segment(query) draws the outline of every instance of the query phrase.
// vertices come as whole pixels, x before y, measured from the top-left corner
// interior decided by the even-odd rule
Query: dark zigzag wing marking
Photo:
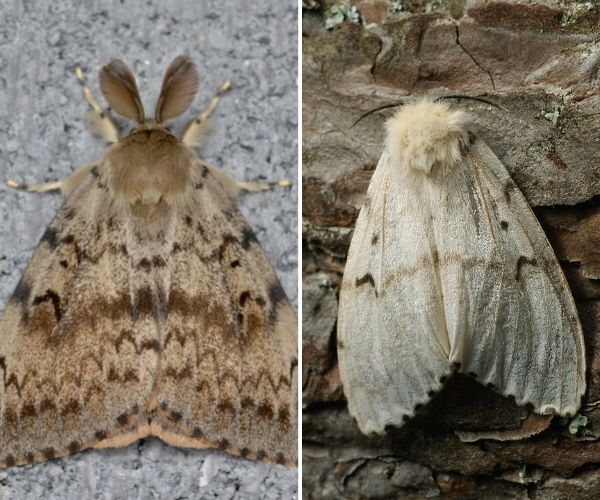
[[[132,300],[124,271],[128,266],[123,244],[114,244],[120,238],[113,232],[108,238],[105,204],[105,191],[97,187],[91,175],[72,195],[59,211],[42,238],[0,321],[0,397],[2,401],[0,416],[0,465],[21,464],[67,454],[93,445],[103,437],[113,436],[131,425],[127,416],[144,401],[142,386],[152,387],[147,374],[134,370],[135,366],[155,364],[159,345],[157,339],[140,337],[131,319]],[[121,356],[136,358],[134,368],[113,362]]]
[[[163,345],[163,359],[159,390],[159,400],[166,409],[160,422],[163,427],[187,440],[189,446],[194,446],[194,435],[228,450],[236,450],[243,455],[262,456],[267,460],[291,463],[296,462],[296,318],[267,258],[248,225],[214,179],[208,175],[203,191],[197,193],[196,206],[186,215],[180,214],[176,240],[186,249],[172,253],[174,274],[171,279],[167,336]],[[183,358],[186,364],[175,367]],[[173,414],[182,416],[174,420]]]

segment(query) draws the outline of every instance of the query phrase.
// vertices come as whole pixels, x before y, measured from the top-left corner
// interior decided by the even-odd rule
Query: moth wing
[[[171,276],[168,288],[168,313],[162,341],[161,366],[157,384],[158,435],[168,443],[193,448],[218,447],[236,455],[291,465],[297,461],[297,323],[296,316],[264,252],[246,221],[219,184],[204,166],[202,170],[202,182],[197,183],[189,209],[180,211],[174,224],[174,245],[169,262]]]
[[[414,415],[416,407],[427,402],[432,392],[441,389],[443,379],[451,373],[448,357],[450,347],[445,328],[445,320],[438,275],[435,268],[435,250],[427,216],[419,213],[419,205],[409,206],[408,200],[396,187],[393,169],[388,154],[384,152],[370,183],[364,204],[357,220],[345,268],[340,295],[338,319],[338,354],[340,373],[349,409],[364,434],[382,433],[387,425],[401,426],[404,420]],[[403,268],[412,262],[412,269],[403,275]]]
[[[133,276],[129,254],[133,251],[129,221],[109,216],[106,187],[90,173],[79,187],[70,195],[45,232],[0,320],[0,466],[22,464],[68,454],[86,448],[111,442],[125,444],[136,439],[136,418],[151,390],[158,359],[158,332],[149,317],[148,302],[138,291],[148,287]]]
[[[464,373],[476,375],[481,382],[494,384],[502,394],[514,396],[518,404],[531,403],[538,412],[575,413],[585,388],[585,364],[583,338],[576,310],[562,271],[542,230],[524,198],[500,162],[482,141],[477,140],[467,149],[464,158],[451,168],[442,168],[428,176],[413,171],[402,176],[384,153],[367,193],[366,202],[357,221],[342,284],[338,322],[340,372],[350,411],[364,433],[383,432],[387,425],[401,426],[404,418],[412,416],[417,405],[425,403],[455,365]]]
[[[539,413],[553,411],[562,415],[576,413],[585,389],[585,361],[583,337],[575,306],[568,285],[553,251],[542,229],[522,194],[499,160],[483,141],[476,139],[466,154],[466,180],[472,192],[469,210],[460,215],[474,231],[462,242],[467,244],[461,249],[460,242],[440,242],[440,256],[458,252],[464,257],[462,266],[447,265],[441,268],[442,280],[453,293],[446,293],[446,312],[451,345],[450,361],[460,363],[461,372],[476,374],[480,382],[493,384],[502,394],[514,396],[518,404],[531,403]],[[437,229],[450,222],[442,218]]]

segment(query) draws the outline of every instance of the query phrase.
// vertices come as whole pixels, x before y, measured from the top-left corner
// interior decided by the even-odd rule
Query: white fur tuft
[[[393,164],[398,166],[405,171],[415,169],[429,174],[435,165],[446,166],[453,166],[461,158],[461,147],[468,142],[468,117],[463,111],[453,110],[444,102],[421,101],[414,104],[405,105],[386,122],[387,134],[386,148]]]

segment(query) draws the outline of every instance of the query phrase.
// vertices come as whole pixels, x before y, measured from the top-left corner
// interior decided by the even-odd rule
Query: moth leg
[[[79,168],[63,180],[45,183],[35,184],[29,184],[19,183],[11,179],[7,179],[6,183],[9,187],[14,189],[38,193],[59,190],[66,197],[76,188],[98,163],[99,162],[91,162]]]
[[[119,128],[112,118],[109,111],[101,106],[96,99],[91,89],[85,80],[83,72],[81,68],[77,67],[75,73],[78,80],[82,88],[84,98],[90,107],[90,111],[85,115],[92,133],[98,136],[109,143],[116,143],[119,139]]]
[[[211,100],[207,106],[189,122],[184,129],[182,136],[182,141],[190,147],[197,147],[201,145],[204,138],[210,127],[209,118],[215,110],[223,94],[230,89],[231,85],[230,81],[226,80],[219,88],[216,95]]]
[[[272,189],[276,187],[286,187],[290,186],[290,182],[285,179],[276,182],[268,183],[246,182],[237,180],[216,167],[206,164],[204,164],[208,169],[215,179],[219,182],[230,197],[234,198],[238,196],[242,190],[253,192],[257,192]]]

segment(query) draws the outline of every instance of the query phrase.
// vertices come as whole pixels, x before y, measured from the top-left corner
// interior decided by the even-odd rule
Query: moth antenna
[[[460,99],[471,100],[485,103],[490,105],[496,108],[508,113],[508,110],[500,105],[479,96],[452,95],[447,95],[445,96],[441,96],[435,99],[435,103],[436,102],[442,101],[446,99]]]
[[[134,75],[126,64],[122,60],[114,59],[101,68],[99,76],[100,87],[103,95],[111,107],[117,113],[138,123],[143,123],[145,118],[144,110],[137,87]]]
[[[500,105],[481,97],[477,96],[451,95],[437,97],[434,102],[438,102],[445,99],[464,99],[476,101],[485,103],[495,107],[503,111],[508,113],[508,110]],[[359,117],[350,127],[350,129],[352,128],[362,120],[368,116],[376,112],[386,109],[404,105],[405,103],[401,102],[399,103],[389,104],[375,108],[366,112]]]
[[[198,89],[199,83],[199,78],[194,65],[186,56],[178,56],[171,63],[166,70],[155,112],[155,119],[158,124],[178,116],[188,109],[191,104]]]
[[[400,102],[398,103],[390,104],[381,106],[370,110],[361,115],[350,127],[350,129],[351,129],[362,120],[368,116],[376,112],[386,109],[404,105],[406,103]]]

